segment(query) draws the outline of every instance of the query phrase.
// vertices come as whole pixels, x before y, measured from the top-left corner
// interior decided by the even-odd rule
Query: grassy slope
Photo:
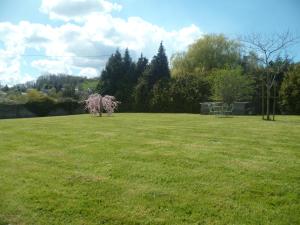
[[[300,205],[299,201],[300,185],[300,117],[279,117],[277,122],[266,122],[257,117],[216,118],[212,116],[205,116],[182,114],[117,114],[113,117],[94,118],[88,115],[26,119],[0,120],[0,224],[32,224],[36,225],[59,224],[182,224],[300,224]]]

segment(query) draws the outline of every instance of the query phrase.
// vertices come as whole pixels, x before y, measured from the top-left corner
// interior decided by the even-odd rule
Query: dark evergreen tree
[[[135,64],[132,59],[129,53],[129,51],[130,50],[126,49],[124,54],[123,61],[123,68],[124,72],[123,74],[123,78],[125,82],[126,83],[130,86],[132,86],[132,83],[134,83],[134,76],[135,68]]]
[[[135,88],[134,93],[134,98],[136,110],[141,111],[148,111],[150,108],[150,103],[152,96],[152,90],[155,84],[160,81],[165,81],[161,83],[164,84],[170,79],[170,71],[167,57],[162,42],[160,44],[157,55],[155,55],[151,61],[150,65],[147,66],[147,60],[141,56],[137,63],[136,72],[138,73],[144,70],[142,74],[138,79],[138,83]]]
[[[134,82],[137,83],[139,78],[142,77],[142,76],[148,65],[148,59],[141,54],[141,55],[138,60],[136,64],[135,73]]]
[[[166,55],[164,47],[161,41],[157,55],[154,56],[152,60],[148,70],[144,71],[146,72],[145,75],[146,76],[148,77],[149,86],[152,90],[152,88],[156,82],[164,78],[165,79],[169,79],[170,77],[170,71],[169,66],[168,59]]]
[[[123,62],[121,54],[118,49],[115,53],[110,56],[104,70],[102,71],[100,79],[102,89],[100,90],[101,94],[115,95],[117,91],[120,87],[121,80],[123,72]]]
[[[149,104],[150,96],[148,84],[148,80],[144,77],[140,77],[136,86],[134,89],[133,95],[134,101],[134,110],[140,112],[147,112],[149,109]]]
[[[126,49],[124,55],[122,59],[123,64],[122,73],[119,82],[119,86],[117,91],[115,95],[116,96],[118,100],[122,102],[122,105],[120,105],[120,109],[124,111],[126,111],[131,110],[133,101],[132,97],[132,93],[135,85],[136,85],[135,78],[135,64],[132,59],[129,53],[129,49]]]
[[[146,58],[141,54],[136,64],[134,82],[136,86],[134,88],[132,95],[133,96],[134,108],[135,111],[143,111],[143,112],[148,110],[148,98],[147,100],[149,90],[148,85],[148,80],[143,75],[148,66],[148,59]]]
[[[121,54],[117,49],[116,53],[111,56],[108,61],[105,68],[102,72],[99,83],[96,89],[102,94],[107,94],[115,96],[118,100],[122,102],[120,106],[120,110],[127,111],[132,109],[133,102],[133,98],[132,94],[135,86],[137,82],[136,79],[135,63],[133,61],[131,57],[128,49],[126,49],[123,58]]]

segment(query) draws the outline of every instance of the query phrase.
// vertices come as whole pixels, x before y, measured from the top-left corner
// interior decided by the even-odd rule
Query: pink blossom
[[[91,94],[85,102],[86,103],[85,107],[91,114],[96,115],[102,116],[103,109],[104,110],[105,110],[110,117],[112,114],[115,110],[120,102],[116,101],[115,97],[113,96],[106,95],[103,97],[99,94]]]

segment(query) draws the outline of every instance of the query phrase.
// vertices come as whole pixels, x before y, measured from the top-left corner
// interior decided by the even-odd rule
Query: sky
[[[230,38],[234,38],[253,33],[260,33],[266,35],[271,35],[289,30],[296,36],[300,36],[300,1],[296,0],[205,0],[69,0],[0,0],[0,84],[12,85],[32,80],[45,73],[64,73],[89,77],[98,76],[105,65],[107,58],[118,49],[122,52],[127,47],[135,60],[141,53],[150,59],[157,51],[160,42],[163,41],[168,57],[177,52],[185,51],[189,45],[206,34],[215,33],[222,33]],[[289,53],[296,61],[300,61],[300,48],[299,44],[289,49]]]

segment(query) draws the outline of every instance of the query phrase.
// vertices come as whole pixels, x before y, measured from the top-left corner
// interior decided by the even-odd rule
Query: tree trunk
[[[262,107],[261,105],[262,109],[261,108],[262,112],[262,118],[264,121],[264,96],[265,98],[264,93],[264,83],[262,78]]]
[[[276,103],[276,83],[275,81],[273,88],[274,92],[273,97],[273,121],[275,121],[275,117]]]
[[[267,107],[266,111],[267,119],[268,120],[270,120],[270,88],[268,84],[267,89],[267,100],[266,98],[267,103],[266,101],[267,105],[266,104]]]
[[[99,111],[99,116],[102,117],[103,107],[102,96],[100,96],[100,104],[99,102],[100,106],[100,111],[99,109],[100,113]]]

